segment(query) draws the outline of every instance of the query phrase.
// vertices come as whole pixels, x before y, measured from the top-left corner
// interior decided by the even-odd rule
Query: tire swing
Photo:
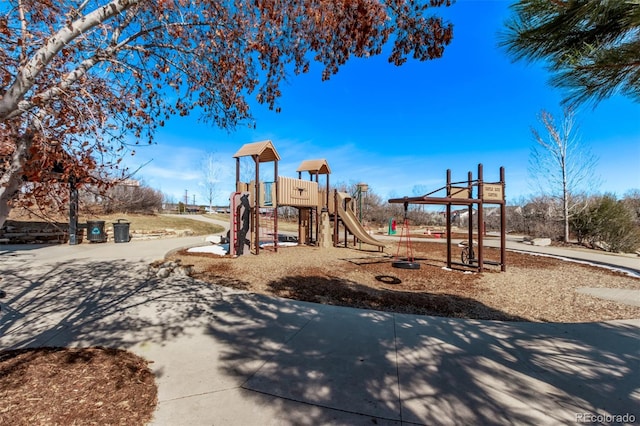
[[[404,219],[396,254],[395,259],[392,263],[392,267],[403,269],[415,270],[420,269],[420,264],[414,260],[409,230],[408,214],[408,203],[404,202]],[[400,250],[403,245],[403,237],[406,257],[402,259],[399,256]]]

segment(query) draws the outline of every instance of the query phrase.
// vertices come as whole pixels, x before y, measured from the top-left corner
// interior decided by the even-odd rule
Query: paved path
[[[596,288],[584,287],[576,290],[579,292],[601,298],[640,307],[640,290],[607,288]]]
[[[210,218],[202,215],[188,215],[168,214],[164,214],[164,216],[174,217],[178,218],[187,219],[205,222],[214,224],[220,226],[224,227],[224,231],[220,234],[226,233],[229,229],[229,220],[223,220]]]
[[[79,346],[98,345],[127,348],[152,361],[159,388],[159,402],[153,423],[159,425],[307,425],[330,424],[360,425],[443,424],[573,424],[594,415],[631,415],[640,420],[640,320],[582,324],[514,323],[466,320],[386,313],[306,303],[249,294],[198,282],[186,277],[157,278],[148,271],[147,264],[172,249],[198,244],[202,237],[69,246],[0,246],[0,283],[7,293],[0,314],[0,348],[47,346]]]

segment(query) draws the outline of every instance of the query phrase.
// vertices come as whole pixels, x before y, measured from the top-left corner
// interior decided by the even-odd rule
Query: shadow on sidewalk
[[[147,263],[142,262],[136,263],[117,260],[107,262],[91,261],[58,263],[34,270],[19,266],[2,268],[2,284],[6,294],[0,314],[0,347],[4,349],[38,346],[99,345],[110,347],[127,347],[143,340],[157,341],[179,335],[191,323],[205,322],[203,315],[210,303],[221,298],[221,293],[204,286],[193,286],[193,280],[187,277],[173,277],[167,280],[158,279],[149,272]]]
[[[221,364],[224,375],[236,374],[238,366],[249,365],[257,359],[265,361],[255,372],[245,371],[249,378],[241,387],[255,392],[252,397],[257,405],[268,404],[286,412],[290,400],[366,416],[420,424],[508,424],[573,423],[582,413],[634,414],[638,419],[638,372],[640,368],[640,334],[637,327],[623,323],[581,324],[510,323],[416,316],[361,310],[353,310],[293,301],[274,303],[269,297],[242,298],[225,307],[237,318],[246,318],[252,321],[233,324],[212,323],[208,332],[226,348]],[[287,412],[289,424],[326,424],[336,421],[328,409],[310,420],[307,413]],[[298,331],[273,337],[273,329],[290,323],[289,316],[297,312],[311,315]]]
[[[419,316],[353,309],[234,293],[184,276],[161,280],[150,274],[145,263],[84,261],[59,263],[37,270],[16,266],[2,267],[3,287],[7,294],[0,313],[0,349],[46,346],[97,346],[127,348],[143,342],[180,343],[180,339],[193,333],[206,332],[217,375],[238,378],[255,403],[269,404],[292,424],[333,424],[337,412],[422,424],[572,423],[580,413],[634,414],[639,419],[638,372],[640,368],[640,334],[637,327],[623,323],[585,324],[509,323]],[[294,412],[289,410],[291,400],[337,410]],[[295,278],[281,283],[293,289]],[[218,389],[208,388],[213,398]]]

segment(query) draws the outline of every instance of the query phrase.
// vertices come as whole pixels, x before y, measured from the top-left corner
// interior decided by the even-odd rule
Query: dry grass
[[[177,216],[155,214],[151,215],[118,213],[120,214],[81,215],[78,221],[82,224],[89,220],[98,220],[105,221],[105,229],[112,235],[112,224],[122,219],[130,223],[130,231],[134,234],[167,234],[167,230],[171,230],[178,234],[185,233],[192,235],[205,235],[219,233],[223,230],[220,226],[205,222]],[[23,211],[17,210],[12,210],[7,224],[18,229],[44,229],[52,227],[51,223]],[[57,217],[49,220],[55,220],[58,228],[66,230],[68,225],[68,217]],[[228,216],[222,220],[228,220]]]
[[[111,215],[101,215],[87,220],[104,220],[108,226],[116,222],[120,219],[130,222],[130,230],[133,232],[161,232],[167,229],[173,229],[178,231],[191,230],[194,235],[206,235],[221,232],[222,228],[216,225],[187,218],[173,216],[155,215],[121,214],[115,214]]]
[[[481,274],[443,268],[447,250],[444,244],[416,242],[414,246],[414,256],[420,259],[421,270],[396,269],[391,266],[392,257],[378,253],[339,248],[322,249],[311,247],[280,248],[277,254],[263,250],[259,256],[250,255],[235,259],[231,258],[181,252],[173,257],[181,259],[183,264],[194,265],[196,279],[258,293],[321,303],[417,314],[480,319],[522,321],[579,322],[640,318],[640,308],[600,299],[576,292],[578,287],[599,287],[640,289],[640,280],[623,274],[596,267],[567,262],[551,258],[511,252],[507,254],[507,272],[501,273],[496,266]],[[497,260],[500,256],[497,250],[485,249],[485,258]],[[458,254],[460,249],[454,247],[454,253]]]
[[[217,220],[226,221],[228,222],[230,220],[230,216],[229,214],[219,213],[207,213],[202,215],[204,217]]]

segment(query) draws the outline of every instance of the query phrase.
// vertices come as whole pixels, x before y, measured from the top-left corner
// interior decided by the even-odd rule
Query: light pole
[[[360,224],[364,227],[363,220],[363,210],[362,206],[363,204],[362,200],[362,196],[368,192],[368,184],[362,182],[357,184],[357,188],[358,206],[358,211]],[[359,242],[359,249],[361,249],[361,242]]]
[[[362,203],[362,195],[367,193],[368,191],[368,184],[362,182],[357,184],[358,205],[360,222],[362,223],[363,218]]]

